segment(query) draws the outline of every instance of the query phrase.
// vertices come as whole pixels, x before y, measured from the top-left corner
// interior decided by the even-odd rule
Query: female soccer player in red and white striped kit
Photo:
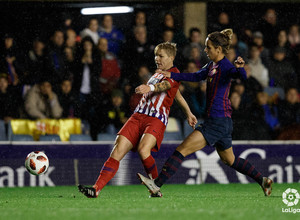
[[[155,161],[151,154],[151,151],[159,151],[166,126],[168,122],[168,117],[174,97],[186,114],[189,124],[194,127],[197,122],[196,117],[192,114],[188,105],[178,90],[180,83],[172,79],[164,77],[164,75],[156,72],[149,80],[146,85],[141,85],[136,88],[136,93],[143,95],[134,113],[125,124],[118,133],[115,144],[110,156],[101,169],[99,177],[93,187],[89,187],[81,185],[78,186],[80,192],[86,196],[92,198],[96,198],[102,189],[115,175],[119,167],[120,160],[130,151],[137,151],[139,154],[146,172],[150,178],[158,178],[158,173]],[[154,52],[157,68],[167,71],[179,73],[179,70],[172,64],[176,55],[176,44],[167,42],[157,45]],[[160,197],[162,193],[158,192],[150,195],[154,197]]]

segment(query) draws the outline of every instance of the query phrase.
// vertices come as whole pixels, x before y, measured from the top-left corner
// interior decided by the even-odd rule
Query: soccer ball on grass
[[[34,175],[38,175],[42,174],[46,172],[49,166],[49,162],[48,158],[45,153],[44,153],[40,151],[35,151],[28,154],[25,161],[25,166],[29,173],[33,174]]]

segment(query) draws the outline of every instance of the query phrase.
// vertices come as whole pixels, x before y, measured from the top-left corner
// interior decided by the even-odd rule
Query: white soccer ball
[[[44,153],[40,151],[35,151],[28,154],[25,161],[25,166],[29,173],[33,174],[34,175],[38,175],[42,174],[46,172],[49,166],[49,162],[48,158],[45,153]]]

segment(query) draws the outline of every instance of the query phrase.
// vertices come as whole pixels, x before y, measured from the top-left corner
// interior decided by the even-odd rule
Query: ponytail
[[[233,34],[233,30],[231,29],[226,29],[219,32],[214,32],[208,35],[208,39],[212,41],[212,44],[216,47],[221,46],[222,49],[224,54],[226,54],[228,51],[230,47],[232,40],[231,41]]]

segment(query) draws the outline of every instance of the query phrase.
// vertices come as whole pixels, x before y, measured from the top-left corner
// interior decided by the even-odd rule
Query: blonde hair
[[[232,29],[226,29],[219,32],[214,32],[208,35],[208,39],[211,41],[215,48],[216,48],[219,46],[221,47],[224,54],[228,53],[228,51],[230,47],[232,41],[233,31]]]
[[[162,43],[158,44],[155,48],[154,53],[156,55],[158,51],[164,49],[166,52],[168,56],[174,56],[175,59],[175,57],[177,52],[177,48],[175,43],[167,42]]]

